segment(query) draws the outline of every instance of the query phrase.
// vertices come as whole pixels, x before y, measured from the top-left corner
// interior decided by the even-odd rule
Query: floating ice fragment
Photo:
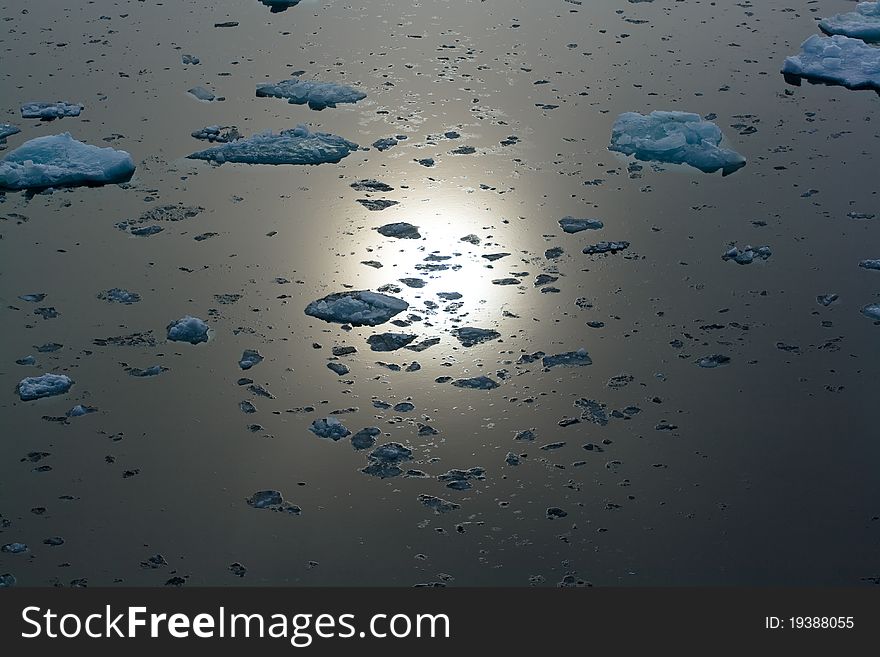
[[[239,362],[239,365],[242,370],[247,370],[263,361],[263,357],[257,350],[245,349]]]
[[[15,542],[11,543],[5,544],[0,547],[0,552],[4,553],[13,554],[18,554],[23,553],[28,551],[28,546],[23,543]]]
[[[293,515],[300,515],[302,510],[299,506],[290,503],[283,500],[282,494],[276,490],[265,490],[255,492],[252,496],[246,499],[247,504],[257,509],[266,509],[274,511],[283,512]]]
[[[361,325],[376,326],[388,321],[393,317],[409,308],[409,304],[401,299],[369,291],[348,291],[340,293],[335,293],[310,303],[305,310],[305,314],[330,322],[343,323],[349,323],[353,325]]]
[[[425,494],[421,494],[417,497],[421,503],[428,508],[433,510],[438,515],[445,513],[447,513],[460,508],[459,504],[448,501],[432,495]]]
[[[352,434],[338,419],[331,417],[323,419],[315,420],[308,429],[317,436],[337,441]]]
[[[462,327],[452,331],[453,335],[459,340],[464,347],[470,347],[487,341],[496,339],[500,337],[500,333],[494,330],[471,327]]]
[[[32,102],[21,105],[21,114],[23,118],[35,118],[43,120],[51,120],[59,118],[79,116],[84,107],[79,104],[73,104],[62,101],[52,103],[50,102]]]
[[[820,29],[828,35],[842,35],[863,40],[869,42],[875,42],[880,41],[880,2],[860,2],[855,6],[855,11],[837,14],[829,18],[822,19],[819,23]]]
[[[48,373],[35,377],[28,377],[21,380],[16,388],[22,401],[29,401],[41,398],[63,394],[67,392],[74,383],[68,376]]]
[[[586,230],[597,230],[603,228],[604,225],[602,221],[597,219],[578,219],[570,216],[566,216],[559,220],[559,224],[565,233],[574,234]]]
[[[138,368],[128,368],[127,371],[131,377],[132,376],[142,378],[157,376],[169,370],[169,368],[157,364],[144,369]]]
[[[838,294],[831,293],[829,294],[817,295],[816,299],[819,304],[826,307],[831,305],[833,303],[839,298]]]
[[[773,254],[769,246],[763,246],[755,248],[749,245],[740,249],[736,247],[732,247],[721,256],[724,261],[732,260],[738,264],[743,265],[751,264],[755,258],[766,260]]]
[[[718,367],[729,364],[731,361],[730,357],[720,354],[716,354],[700,358],[696,362],[699,367],[709,369]]]
[[[408,461],[412,459],[412,450],[396,442],[391,442],[382,445],[371,452],[368,457],[369,464],[361,470],[363,473],[381,478],[386,478],[399,476],[402,472],[400,465],[403,461]]]
[[[698,114],[676,111],[654,111],[647,115],[631,112],[621,114],[613,124],[610,150],[634,156],[639,160],[682,164],[688,164],[706,173],[711,173],[721,169],[724,176],[730,174],[746,165],[745,157],[731,150],[720,148],[722,133],[716,124],[702,119]]]
[[[368,449],[374,445],[381,432],[377,427],[367,427],[354,434],[351,438],[352,447],[356,450],[361,450]]]
[[[299,4],[300,0],[259,0],[259,2],[269,7],[272,14],[282,12]]]
[[[349,184],[351,188],[357,191],[376,192],[388,192],[393,191],[393,187],[380,181],[373,179],[362,179]]]
[[[275,83],[258,85],[256,91],[256,97],[265,97],[286,98],[290,104],[307,104],[312,110],[322,110],[328,107],[336,107],[337,103],[355,103],[365,98],[366,93],[348,86],[330,82],[310,81],[294,78]]]
[[[201,140],[206,140],[212,143],[227,143],[235,141],[242,138],[236,127],[214,125],[204,127],[191,133],[191,137]]]
[[[84,185],[96,185],[126,182],[134,174],[135,166],[129,154],[123,151],[89,145],[73,139],[69,133],[33,138],[5,156],[0,162],[0,189],[10,189],[15,190]]]
[[[48,296],[44,293],[32,293],[30,294],[19,295],[19,299],[29,302],[33,303],[37,303],[42,301]]]
[[[20,132],[19,128],[11,124],[5,123],[0,123],[0,148],[5,147],[6,143],[6,138],[12,135],[16,134]]]
[[[631,244],[627,241],[604,241],[596,244],[585,247],[582,251],[585,254],[592,255],[609,253],[614,254],[619,251],[627,249]]]
[[[873,303],[862,307],[861,312],[868,318],[876,321],[880,321],[880,303]]]
[[[187,158],[211,161],[221,164],[227,162],[238,163],[279,165],[283,164],[300,165],[315,165],[325,163],[337,163],[359,147],[356,144],[336,135],[318,132],[312,132],[304,125],[300,124],[295,128],[276,133],[268,132],[241,139],[191,154]]]
[[[120,288],[113,288],[108,290],[98,293],[97,298],[103,300],[114,303],[118,303],[128,305],[139,302],[141,298],[139,294]]]
[[[398,222],[384,225],[376,229],[382,236],[400,239],[420,239],[421,237],[417,226],[404,222]]]
[[[820,83],[841,85],[853,90],[870,89],[880,92],[880,49],[871,46],[860,40],[838,35],[828,37],[813,35],[801,44],[800,54],[786,58],[782,71],[787,81],[794,84],[800,84],[801,78]]]
[[[336,362],[327,362],[327,367],[339,376],[343,376],[349,373],[350,369],[342,363]]]
[[[17,582],[15,576],[10,573],[7,573],[0,575],[0,588],[10,588],[14,586]]]
[[[195,86],[197,87],[190,88],[187,92],[200,101],[204,101],[209,102],[214,101],[216,98],[215,94],[209,90],[201,86]]]
[[[167,336],[168,340],[175,341],[188,342],[194,345],[199,343],[208,341],[208,326],[203,320],[187,315],[171,323],[167,327]]]
[[[453,386],[461,388],[488,390],[496,389],[500,384],[488,377],[484,376],[478,376],[478,377],[459,379],[452,382]]]
[[[408,345],[418,337],[413,334],[387,332],[370,336],[367,340],[371,350],[377,352],[384,352],[395,351]]]
[[[68,417],[79,417],[94,413],[99,410],[95,407],[78,404],[67,411],[65,414]]]
[[[581,348],[576,351],[563,353],[555,355],[544,356],[542,360],[543,367],[547,369],[558,366],[570,367],[592,365],[592,360],[585,348]]]
[[[880,270],[880,259],[867,259],[859,262],[859,267],[871,270]]]

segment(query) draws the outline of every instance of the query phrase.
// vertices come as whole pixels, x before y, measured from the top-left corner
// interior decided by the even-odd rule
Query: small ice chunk
[[[195,97],[197,100],[209,102],[216,100],[216,95],[209,90],[201,86],[196,86],[188,90],[188,93]]]
[[[294,78],[275,83],[258,85],[256,91],[256,97],[265,97],[286,98],[290,104],[307,104],[312,110],[322,110],[328,107],[336,107],[337,103],[355,103],[365,98],[367,93],[345,85],[330,82],[310,81]]]
[[[880,259],[867,259],[859,262],[859,267],[866,269],[873,270],[880,270]]]
[[[452,382],[453,386],[461,388],[487,390],[491,390],[497,388],[501,384],[486,376],[478,376],[478,377],[459,379]]]
[[[413,334],[387,332],[370,336],[367,341],[372,351],[383,352],[395,351],[406,346],[415,340],[417,336]]]
[[[820,30],[829,35],[842,35],[863,40],[869,42],[880,42],[880,2],[860,2],[855,6],[855,11],[837,14],[829,18],[822,19],[819,23]]]
[[[428,508],[433,510],[438,515],[445,513],[447,513],[460,508],[459,504],[445,500],[435,496],[426,494],[421,494],[417,497],[421,503]]]
[[[356,450],[362,450],[372,448],[381,432],[379,428],[375,427],[367,427],[354,434],[351,438],[352,447]]]
[[[21,105],[21,114],[23,118],[35,118],[43,120],[51,120],[66,117],[74,117],[79,116],[84,107],[83,105],[69,103],[62,101],[56,102],[31,102]]]
[[[360,471],[363,473],[381,478],[387,478],[399,476],[403,472],[399,465],[404,462],[412,459],[412,451],[399,443],[392,442],[383,444],[371,452],[368,457],[369,464]]]
[[[336,135],[310,131],[307,126],[301,124],[294,128],[276,133],[268,132],[237,140],[188,155],[188,159],[200,159],[222,164],[226,162],[256,164],[270,164],[315,165],[325,163],[337,163],[359,147],[356,144]]]
[[[18,542],[14,542],[0,546],[0,552],[10,554],[18,554],[22,553],[27,552],[29,548],[26,544]]]
[[[749,245],[740,249],[736,247],[732,247],[721,256],[724,261],[732,260],[738,264],[743,265],[751,264],[757,257],[765,261],[773,254],[769,246],[753,247]]]
[[[393,187],[383,182],[373,179],[361,179],[350,184],[351,188],[357,191],[374,192],[388,192],[393,191]]]
[[[10,588],[16,585],[17,581],[16,577],[10,573],[7,573],[0,575],[0,588]]]
[[[453,335],[459,340],[464,347],[470,347],[488,341],[496,339],[500,337],[500,333],[494,330],[471,327],[461,327],[452,331]]]
[[[597,230],[603,228],[604,224],[600,219],[578,219],[571,216],[566,216],[559,220],[559,224],[564,232],[571,234],[577,233],[586,230]]]
[[[609,253],[613,254],[626,249],[631,245],[628,241],[604,241],[596,244],[585,247],[582,251],[584,254],[591,255],[604,254]]]
[[[171,323],[167,327],[167,336],[168,340],[175,341],[188,342],[194,345],[199,343],[208,341],[208,326],[203,320],[187,315]]]
[[[548,369],[557,366],[570,367],[592,365],[592,360],[585,348],[581,348],[576,351],[563,353],[555,355],[544,356],[542,360],[543,367]]]
[[[21,380],[16,388],[22,401],[29,401],[41,398],[63,394],[67,392],[74,383],[68,376],[48,373],[35,377],[28,377]]]
[[[334,361],[326,363],[328,368],[339,376],[343,376],[347,375],[351,371],[349,367],[342,363],[336,362]]]
[[[130,155],[124,151],[94,146],[77,141],[68,133],[33,138],[5,156],[0,162],[0,189],[18,190],[81,185],[95,185],[126,182],[134,174],[135,166]]]
[[[239,362],[239,365],[242,370],[247,370],[263,361],[263,357],[257,350],[245,349]]]
[[[108,302],[117,303],[128,305],[139,302],[141,298],[139,294],[120,288],[112,288],[108,290],[100,292],[97,296],[97,298]]]
[[[418,231],[418,226],[405,222],[397,222],[384,225],[376,229],[381,235],[398,239],[420,239],[421,235]]]
[[[862,314],[871,319],[875,321],[880,321],[880,303],[873,303],[865,306],[861,309]]]
[[[78,404],[73,407],[67,411],[65,415],[68,417],[79,417],[87,415],[99,411],[95,407]]]
[[[610,150],[636,156],[638,160],[690,165],[706,173],[711,173],[721,169],[724,176],[730,174],[746,165],[745,157],[731,150],[720,148],[722,133],[716,124],[701,118],[698,114],[676,111],[654,111],[647,115],[631,112],[621,114],[613,124]]]
[[[731,361],[730,357],[720,354],[709,355],[711,356],[702,357],[696,361],[699,367],[709,369],[715,368],[729,364]]]
[[[181,57],[182,64],[187,65],[199,65],[200,61],[199,57],[189,54],[183,54]]]
[[[42,301],[48,296],[44,293],[31,293],[29,294],[19,295],[19,299],[29,302],[33,303],[37,303]]]
[[[7,137],[19,133],[20,129],[16,126],[6,123],[0,123],[0,146],[5,145]]]
[[[348,323],[355,325],[377,326],[388,321],[393,317],[409,308],[409,304],[402,299],[370,291],[349,291],[340,293],[335,293],[310,303],[305,310],[305,314],[330,322],[343,323]]]
[[[397,139],[388,137],[390,138],[383,138],[373,142],[372,146],[381,152],[389,149],[395,146],[399,143]]]
[[[282,494],[276,490],[263,490],[255,492],[251,497],[246,499],[247,504],[252,507],[258,509],[266,509],[274,511],[283,512],[293,515],[300,515],[302,510],[299,506],[290,503],[283,500]]]
[[[141,378],[145,378],[157,376],[169,370],[169,368],[157,364],[144,369],[133,367],[126,370],[130,376]]]
[[[36,359],[32,354],[27,356],[16,360],[16,364],[24,366],[32,366],[36,365]]]
[[[817,295],[816,299],[819,304],[823,306],[827,307],[834,303],[839,297],[839,295],[835,293],[831,293],[827,294]]]
[[[315,420],[308,429],[317,436],[337,441],[352,434],[339,420],[333,417],[328,417],[324,419]]]
[[[243,137],[234,126],[225,126],[213,125],[204,127],[191,133],[191,137],[201,140],[205,140],[214,143],[227,143],[235,141]]]
[[[866,89],[880,90],[880,49],[870,46],[861,40],[839,35],[829,37],[813,35],[801,44],[800,54],[786,58],[782,71],[788,82],[800,84],[800,78],[823,83],[841,85],[853,90]]]

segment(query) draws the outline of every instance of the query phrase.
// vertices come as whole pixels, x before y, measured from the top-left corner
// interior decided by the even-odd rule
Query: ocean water
[[[857,266],[880,255],[880,209],[877,196],[878,94],[835,86],[786,84],[780,67],[825,16],[852,8],[853,2],[564,1],[389,0],[357,6],[336,0],[304,2],[279,13],[254,0],[70,2],[59,8],[0,0],[0,121],[19,125],[0,158],[31,137],[68,132],[83,142],[129,151],[138,168],[127,184],[0,196],[0,544],[26,543],[26,553],[0,552],[0,570],[24,585],[486,585],[866,585],[880,576],[877,405],[880,326],[859,311],[880,299],[880,273]],[[607,150],[612,124],[620,112],[687,111],[711,117],[748,165],[730,176],[627,158]],[[338,163],[314,166],[214,165],[185,157],[210,145],[189,135],[207,125],[234,126],[245,136],[302,124],[349,139],[362,147]],[[330,293],[387,287],[410,304],[399,326],[345,327],[305,315],[305,305]],[[370,451],[315,436],[308,426],[333,416],[353,432],[377,426],[377,444],[398,443],[413,451],[398,477],[364,474]],[[358,87],[367,98],[321,111],[255,95],[255,86],[296,76]],[[15,392],[20,379],[49,372],[67,374],[75,383],[67,394],[23,403]],[[388,330],[441,340],[423,351],[371,352],[368,337]],[[48,122],[20,118],[21,103],[58,100],[84,104],[82,115]],[[189,314],[211,326],[208,343],[167,342],[166,325]],[[261,490],[279,490],[300,515],[255,508],[245,500]],[[733,245],[771,246],[773,256],[742,266],[721,257]],[[587,349],[592,365],[543,369],[540,357]],[[451,332],[464,326],[496,330],[499,337],[467,348]],[[601,219],[604,228],[565,235],[557,222],[564,216]],[[395,221],[418,225],[421,239],[392,239],[373,229]],[[138,237],[116,226],[150,213],[161,233]],[[482,467],[466,491],[450,488],[438,475]],[[501,385],[492,390],[464,389],[439,380],[487,376]],[[630,248],[609,255],[584,255],[584,246],[624,239]],[[111,303],[97,296],[114,287],[138,293],[137,304]],[[351,370],[340,376],[326,367],[341,344],[358,350],[335,360]],[[394,188],[387,192],[356,191],[351,183],[374,178]],[[245,372],[237,364],[245,349],[258,350],[264,360]],[[458,505],[440,514],[423,503],[425,494]],[[385,152],[370,145],[397,134],[407,138]],[[168,368],[153,378],[131,376],[129,368]],[[207,103],[187,93],[198,85],[219,97]],[[77,403],[98,409],[81,417],[64,417]],[[357,199],[398,201],[374,212]],[[730,359],[714,369],[698,365],[713,354]]]

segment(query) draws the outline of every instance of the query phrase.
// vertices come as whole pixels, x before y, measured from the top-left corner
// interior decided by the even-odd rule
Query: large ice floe
[[[842,35],[870,42],[880,42],[880,2],[859,2],[854,11],[839,14],[821,20],[819,26],[822,31],[830,35]]]
[[[74,383],[68,376],[48,373],[35,377],[28,377],[21,380],[17,387],[17,391],[22,401],[29,401],[51,396],[63,394],[67,392]]]
[[[676,111],[654,111],[647,115],[631,112],[622,113],[613,124],[610,150],[636,156],[638,160],[690,165],[706,173],[722,170],[723,176],[734,172],[746,165],[746,159],[735,151],[718,147],[723,137],[720,128],[715,124],[701,118],[698,114]]]
[[[301,124],[296,127],[276,133],[268,132],[212,147],[189,155],[188,159],[200,159],[222,164],[226,162],[237,163],[281,165],[279,164],[312,165],[338,162],[358,148],[356,144],[336,135],[310,131],[307,126]]]
[[[410,306],[407,302],[398,298],[370,291],[349,291],[340,293],[335,293],[310,303],[305,310],[305,314],[330,322],[343,323],[358,325],[376,326],[386,322]]]
[[[188,342],[195,345],[199,343],[208,341],[208,335],[209,327],[204,321],[196,317],[187,315],[171,323],[167,327],[167,336],[168,340],[173,341]]]
[[[359,90],[345,85],[329,82],[301,80],[295,78],[268,84],[258,85],[256,91],[256,97],[271,97],[287,99],[290,104],[307,104],[312,110],[322,110],[328,107],[336,107],[337,103],[355,103],[365,98],[367,94]]]
[[[21,116],[24,118],[36,118],[44,120],[51,120],[64,117],[73,117],[78,116],[84,108],[82,105],[69,103],[62,101],[52,103],[48,102],[31,102],[21,105]]]
[[[801,77],[813,82],[837,85],[841,85],[853,90],[870,89],[880,92],[880,49],[871,46],[860,40],[840,35],[830,36],[813,35],[801,44],[801,50],[799,54],[786,58],[782,71],[787,81],[794,84],[800,84]]]
[[[20,190],[85,185],[97,185],[126,182],[130,179],[136,168],[129,153],[108,147],[102,148],[77,141],[68,133],[33,138],[6,155],[0,162],[0,189]]]

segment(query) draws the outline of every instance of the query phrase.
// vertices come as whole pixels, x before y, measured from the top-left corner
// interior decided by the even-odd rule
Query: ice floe
[[[491,329],[485,329],[473,327],[461,327],[452,331],[453,335],[459,340],[464,347],[470,347],[481,343],[499,338],[500,334],[496,331]]]
[[[263,356],[258,351],[250,349],[245,349],[239,361],[239,365],[242,370],[247,370],[258,364],[263,360]]]
[[[128,305],[139,302],[141,299],[140,294],[120,288],[111,288],[111,289],[98,293],[97,298],[108,302]]]
[[[743,265],[751,264],[757,258],[766,260],[773,254],[769,246],[752,247],[748,245],[741,248],[734,246],[729,249],[722,255],[722,260],[727,261],[732,260],[738,264]]]
[[[593,255],[610,253],[613,254],[626,249],[631,245],[628,241],[604,241],[596,244],[585,247],[582,251],[584,254]]]
[[[294,128],[277,133],[267,132],[220,145],[188,155],[188,159],[197,159],[211,161],[219,164],[229,163],[312,165],[327,163],[337,163],[359,147],[356,144],[336,135],[310,131],[307,126],[301,124]]]
[[[387,332],[370,336],[367,341],[372,351],[381,352],[386,352],[398,350],[412,343],[418,337],[413,334]]]
[[[453,386],[461,388],[485,390],[491,390],[499,387],[499,384],[494,380],[486,376],[480,376],[476,377],[459,379],[452,381]]]
[[[404,462],[412,460],[412,450],[396,442],[390,442],[379,446],[368,455],[368,465],[360,471],[363,473],[381,478],[387,478],[399,476],[402,472],[400,465]]]
[[[63,394],[67,392],[74,383],[68,376],[49,373],[34,377],[28,377],[21,380],[17,387],[17,391],[22,401],[29,401],[41,398]]]
[[[352,434],[338,419],[332,417],[328,417],[323,419],[315,420],[309,428],[311,432],[320,437],[337,441]]]
[[[18,190],[81,185],[96,185],[125,182],[130,179],[136,168],[129,153],[108,147],[102,148],[77,141],[68,133],[33,138],[6,155],[0,162],[0,189]]]
[[[235,141],[243,137],[234,126],[225,126],[213,125],[204,127],[191,133],[191,137],[201,140],[205,140],[214,143],[227,143]]]
[[[35,118],[43,120],[51,120],[66,117],[74,117],[79,116],[84,107],[79,104],[68,103],[63,101],[56,102],[31,102],[21,105],[21,116],[24,118]]]
[[[301,0],[259,0],[259,2],[269,7],[272,13],[278,13],[286,10],[299,4]]]
[[[870,270],[880,270],[880,259],[866,259],[859,262],[859,267]]]
[[[376,326],[386,322],[398,314],[408,309],[410,305],[405,301],[398,298],[370,291],[349,291],[340,293],[335,293],[310,303],[305,310],[305,314],[330,322],[343,323],[358,325]]]
[[[173,341],[187,342],[193,345],[208,341],[208,335],[209,327],[204,321],[196,317],[187,315],[170,323],[167,327],[167,339]]]
[[[543,367],[548,369],[559,366],[568,367],[584,366],[592,364],[592,360],[585,348],[581,348],[575,351],[563,353],[555,355],[544,356],[542,360]]]
[[[861,309],[861,313],[870,319],[876,321],[880,321],[880,303],[873,303],[865,306]]]
[[[564,232],[572,234],[587,230],[597,230],[603,228],[604,225],[602,221],[597,219],[578,219],[571,216],[566,216],[559,220],[558,223]]]
[[[870,42],[880,41],[880,2],[859,2],[856,6],[854,11],[837,14],[829,18],[822,19],[819,23],[820,29],[828,35],[842,35]]]
[[[256,97],[271,97],[287,99],[290,104],[307,104],[312,110],[321,110],[328,107],[335,107],[339,103],[355,103],[365,98],[367,93],[345,85],[330,82],[310,81],[295,78],[274,83],[258,85],[256,91]]]
[[[840,35],[830,36],[812,35],[802,43],[800,53],[786,58],[782,70],[788,82],[799,84],[801,78],[816,82],[841,85],[853,90],[870,89],[880,92],[880,50],[860,40]]]
[[[734,172],[746,164],[746,159],[735,151],[718,147],[723,138],[720,128],[715,124],[701,118],[698,114],[676,111],[654,111],[647,115],[631,112],[621,114],[613,124],[610,150],[636,156],[638,160],[690,165],[706,173],[722,170],[723,176]]]
[[[421,235],[418,231],[418,226],[405,222],[397,222],[384,225],[376,229],[381,235],[398,239],[420,239]]]
[[[287,513],[291,515],[300,515],[302,511],[300,507],[284,500],[280,491],[274,490],[264,490],[255,492],[251,497],[246,499],[247,504],[252,507],[258,509],[266,509],[274,511]]]

